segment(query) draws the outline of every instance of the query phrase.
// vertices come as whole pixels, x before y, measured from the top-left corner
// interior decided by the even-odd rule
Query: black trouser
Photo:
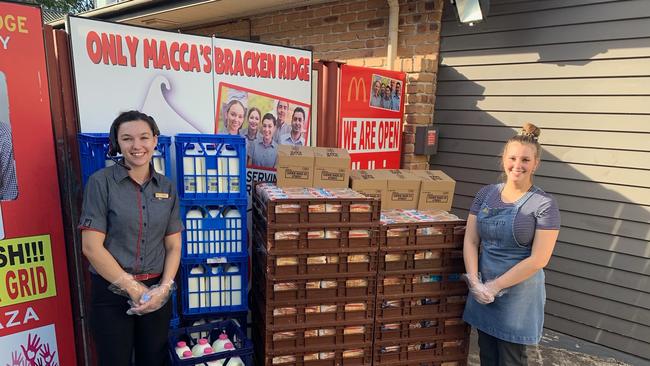
[[[135,358],[137,366],[163,366],[169,364],[169,356],[167,350],[167,337],[171,313],[171,301],[169,301],[159,310],[142,316],[125,314],[129,307],[126,297],[115,294],[108,289],[109,283],[98,275],[92,275],[92,288],[91,328],[95,343],[99,366],[131,366],[131,356],[135,348]],[[150,286],[159,282],[159,278],[142,281],[145,285]]]
[[[508,342],[497,338],[478,330],[478,341],[480,352],[480,362],[481,366],[516,366],[527,365],[526,345]]]

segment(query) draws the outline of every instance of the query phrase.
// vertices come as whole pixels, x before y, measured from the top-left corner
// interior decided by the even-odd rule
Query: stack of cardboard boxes
[[[455,181],[443,172],[438,170],[357,170],[350,172],[350,156],[345,149],[295,146],[281,145],[278,150],[277,173],[277,187],[307,187],[330,188],[344,188],[349,186],[353,189],[369,197],[380,199],[382,203],[382,210],[395,209],[407,209],[428,210],[437,209],[450,211],[455,188]]]
[[[428,210],[437,209],[450,211],[455,187],[455,181],[443,172],[438,170],[433,171],[423,170],[355,170],[350,174],[351,188],[367,196],[381,198],[382,210],[395,209],[407,209]]]
[[[331,188],[347,188],[350,174],[350,157],[347,151],[343,149],[281,145],[278,150],[277,171],[277,183],[278,187],[308,187]]]

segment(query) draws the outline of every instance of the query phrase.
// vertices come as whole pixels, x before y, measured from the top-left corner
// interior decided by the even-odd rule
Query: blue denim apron
[[[512,287],[508,288],[502,296],[495,298],[494,302],[486,305],[478,304],[470,293],[467,299],[463,319],[476,328],[499,339],[518,344],[537,344],[541,339],[544,315],[545,291],[543,270],[539,270],[530,278]],[[478,232],[481,242],[481,251],[479,257],[479,268],[483,281],[492,280],[506,272],[522,260],[530,256],[532,245],[525,246],[518,243],[514,235],[514,220],[521,206],[530,198],[537,188],[534,186],[516,202],[507,207],[497,208],[491,208],[486,205],[493,194],[500,194],[504,184],[500,184],[484,201],[477,215]]]

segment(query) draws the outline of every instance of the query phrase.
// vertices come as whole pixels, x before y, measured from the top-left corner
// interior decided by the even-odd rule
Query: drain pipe
[[[397,52],[398,36],[399,8],[399,0],[388,0],[389,10],[389,27],[387,53],[387,67],[389,70],[393,70]]]

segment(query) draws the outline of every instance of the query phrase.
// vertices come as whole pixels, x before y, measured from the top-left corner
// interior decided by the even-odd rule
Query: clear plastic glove
[[[169,281],[168,283],[155,285],[151,286],[147,292],[145,292],[137,302],[133,301],[129,301],[131,308],[127,310],[127,314],[132,315],[144,315],[156,311],[166,304],[169,299],[172,292],[175,288],[175,284],[174,281]]]
[[[476,301],[481,304],[488,304],[493,302],[495,298],[491,291],[487,289],[485,284],[482,282],[480,273],[475,274],[463,274],[462,277],[466,282],[468,286],[470,292]]]
[[[499,297],[503,295],[507,292],[507,289],[502,289],[497,286],[495,282],[496,278],[495,280],[486,281],[484,284],[484,291],[486,295],[495,298]]]
[[[146,293],[148,291],[148,287],[141,282],[135,279],[133,275],[127,273],[122,276],[117,280],[110,285],[109,285],[108,289],[114,293],[128,298],[132,301],[139,301],[145,292]]]

